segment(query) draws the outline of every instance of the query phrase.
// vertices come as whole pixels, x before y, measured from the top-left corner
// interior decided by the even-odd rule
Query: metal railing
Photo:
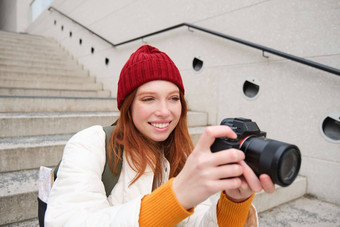
[[[162,33],[182,27],[186,27],[194,29],[216,36],[232,41],[251,47],[257,49],[262,50],[264,54],[264,52],[270,53],[290,60],[322,70],[336,75],[340,76],[340,69],[335,68],[309,60],[296,56],[258,44],[244,40],[228,35],[214,31],[188,23],[182,23],[154,32],[144,35],[125,41],[115,44],[109,41],[103,37],[71,18],[53,7],[49,7],[48,11],[55,11],[77,24],[99,38],[108,43],[114,47],[120,46],[135,41]]]

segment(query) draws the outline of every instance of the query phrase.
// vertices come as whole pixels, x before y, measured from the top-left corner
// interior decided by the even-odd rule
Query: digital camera
[[[237,139],[232,139],[225,137],[216,138],[211,147],[212,153],[231,148],[236,148],[242,150],[245,154],[245,161],[252,169],[257,176],[265,173],[269,175],[274,183],[285,187],[291,184],[295,179],[299,173],[301,162],[301,154],[299,148],[295,145],[290,144],[279,141],[266,138],[266,132],[261,131],[255,122],[249,119],[241,118],[226,118],[221,123],[221,125],[228,125],[237,135]]]

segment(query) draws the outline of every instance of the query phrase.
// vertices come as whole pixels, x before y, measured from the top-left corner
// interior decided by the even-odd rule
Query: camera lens
[[[258,176],[261,174],[265,173],[269,175],[274,183],[283,186],[288,186],[294,181],[298,174],[300,168],[301,162],[301,157],[300,152],[297,146],[285,143],[280,141],[259,137],[251,136],[244,140],[241,146],[241,150],[244,152],[246,157],[245,160],[248,164]]]
[[[282,155],[279,164],[279,179],[286,184],[290,184],[292,182],[292,178],[294,180],[298,172],[298,168],[300,167],[299,158],[299,151],[293,148],[288,148]]]

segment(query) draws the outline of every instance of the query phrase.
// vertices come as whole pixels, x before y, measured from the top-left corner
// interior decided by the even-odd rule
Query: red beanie
[[[124,66],[121,71],[120,76],[118,83],[117,100],[117,105],[119,110],[126,96],[132,92],[132,91],[145,83],[155,80],[164,80],[169,81],[177,85],[184,94],[184,89],[181,76],[178,69],[174,63],[169,57],[168,55],[161,51],[156,48],[149,45],[145,45],[140,47],[137,51],[132,54]]]

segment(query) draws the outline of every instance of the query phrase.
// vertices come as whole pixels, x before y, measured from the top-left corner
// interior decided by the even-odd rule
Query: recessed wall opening
[[[246,80],[243,85],[243,91],[244,95],[248,98],[254,98],[258,95],[260,88],[259,83],[255,80],[257,79],[253,79],[249,80]]]
[[[94,47],[91,47],[91,54],[93,54],[95,50]]]
[[[55,21],[54,19],[54,25],[58,24],[57,23],[56,19]]]
[[[199,71],[202,69],[203,65],[203,61],[195,57],[193,60],[193,61],[192,65],[194,70],[198,72]]]
[[[64,30],[64,26],[62,24],[61,28],[62,32]]]
[[[324,118],[323,122],[321,127],[323,135],[328,139],[334,142],[340,142],[340,114],[333,114]]]
[[[82,43],[82,39],[79,39],[79,45],[83,44]]]
[[[107,58],[105,58],[105,64],[108,65],[109,65],[109,59]]]
[[[72,31],[69,32],[69,37],[72,37]]]

